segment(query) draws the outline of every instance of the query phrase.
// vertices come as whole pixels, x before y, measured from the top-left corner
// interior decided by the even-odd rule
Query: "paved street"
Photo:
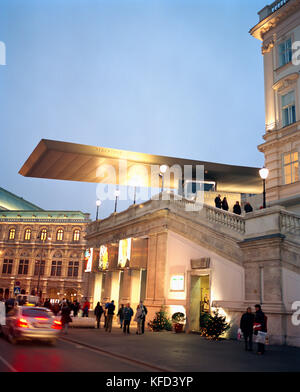
[[[175,334],[171,332],[152,333],[148,332],[141,336],[136,336],[134,327],[131,335],[124,336],[120,328],[114,327],[112,333],[107,333],[102,329],[70,329],[68,335],[64,335],[59,341],[55,348],[41,343],[26,342],[13,346],[1,337],[0,342],[0,372],[15,371],[61,371],[80,372],[84,371],[105,372],[174,371],[193,372],[210,371],[227,371],[265,371],[269,372],[300,371],[300,348],[272,346],[268,346],[266,356],[259,356],[252,352],[244,352],[243,342],[233,341],[222,341],[218,342],[208,341],[197,335]]]

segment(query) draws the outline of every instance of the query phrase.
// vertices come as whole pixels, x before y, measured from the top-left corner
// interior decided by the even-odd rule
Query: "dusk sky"
[[[1,181],[0,186],[46,209],[67,210],[79,210],[90,213],[94,220],[96,209],[96,184],[21,177],[18,172],[30,154],[42,138],[163,155],[223,163],[259,167],[263,165],[263,154],[258,152],[257,145],[263,142],[264,116],[263,59],[261,53],[261,43],[250,36],[249,31],[258,21],[257,12],[267,4],[265,0],[22,0],[0,0],[0,40],[6,44],[6,66],[0,66],[0,79]],[[105,217],[113,211],[113,201],[107,201],[101,206],[100,217]],[[119,204],[119,210],[126,206],[124,202]]]

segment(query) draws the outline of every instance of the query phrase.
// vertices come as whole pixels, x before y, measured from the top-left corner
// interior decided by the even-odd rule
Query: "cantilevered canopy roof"
[[[180,168],[184,174],[185,168],[204,166],[204,176],[206,181],[216,181],[218,191],[246,193],[262,193],[262,182],[260,178],[258,168],[237,166],[178,158],[154,155],[94,146],[42,139],[31,154],[19,172],[22,176],[41,178],[111,184],[146,186],[153,186],[153,174],[153,164],[158,168],[162,165]],[[178,188],[178,180],[170,170],[171,175],[165,174],[165,188]]]

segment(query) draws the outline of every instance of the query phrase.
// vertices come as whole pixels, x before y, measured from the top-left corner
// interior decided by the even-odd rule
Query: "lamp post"
[[[101,200],[97,199],[96,202],[96,209],[97,207],[96,212],[96,220],[98,220],[98,216],[99,208],[101,204]]]
[[[42,244],[41,250],[41,254],[40,259],[38,265],[38,274],[37,291],[37,295],[39,295],[40,280],[41,266],[43,254],[44,245],[46,240],[51,240],[51,238],[49,236],[47,239],[47,235],[42,238],[41,234],[39,234],[37,238],[41,240],[43,245]]]
[[[263,168],[259,170],[260,177],[262,178],[263,182],[263,207],[265,210],[266,206],[266,180],[269,174],[269,170],[267,168],[263,167]]]
[[[117,202],[120,192],[121,191],[117,190],[115,192],[115,204],[114,213],[116,213],[117,209]]]
[[[164,187],[164,175],[166,172],[168,167],[165,165],[161,165],[160,168],[160,174],[159,174],[162,179],[162,188],[161,193],[163,193]]]

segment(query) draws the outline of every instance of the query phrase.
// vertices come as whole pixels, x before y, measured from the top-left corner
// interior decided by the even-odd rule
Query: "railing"
[[[283,233],[286,233],[294,235],[299,235],[300,233],[300,217],[291,213],[285,212],[282,211],[280,215],[280,228]]]
[[[245,220],[242,216],[237,215],[209,206],[205,205],[207,206],[204,207],[206,211],[206,217],[208,221],[220,224],[232,230],[236,231],[240,233],[245,233]]]

